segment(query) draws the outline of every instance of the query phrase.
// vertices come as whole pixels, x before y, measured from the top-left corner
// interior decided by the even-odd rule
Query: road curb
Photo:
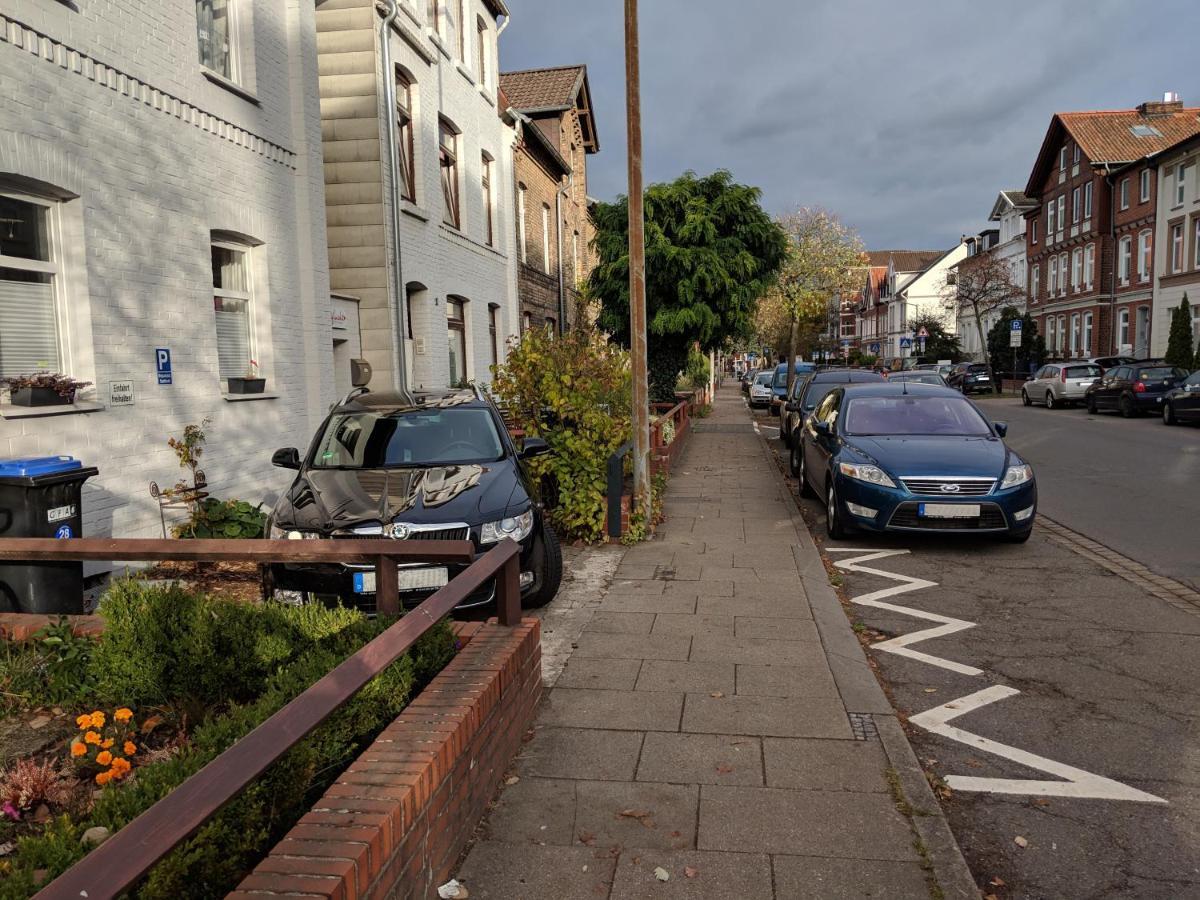
[[[768,466],[793,501],[789,517],[797,538],[793,554],[836,685],[848,712],[871,714],[890,767],[896,774],[897,801],[908,805],[910,820],[919,838],[933,875],[945,898],[979,898],[980,891],[892,706],[880,686],[832,585],[814,540],[775,461],[765,437],[756,426],[755,431]]]

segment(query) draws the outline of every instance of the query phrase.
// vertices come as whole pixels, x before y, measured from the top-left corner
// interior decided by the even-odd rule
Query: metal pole
[[[649,470],[650,432],[647,369],[646,302],[644,229],[638,16],[637,0],[625,0],[626,81],[627,103],[629,251],[632,378],[632,418],[634,449],[634,496],[643,514],[649,516],[651,505]]]

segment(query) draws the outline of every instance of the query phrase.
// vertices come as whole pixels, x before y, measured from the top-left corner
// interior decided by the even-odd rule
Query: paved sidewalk
[[[474,898],[806,898],[979,896],[898,724],[868,667],[786,488],[765,453],[735,386],[721,391],[711,418],[699,421],[668,485],[665,522],[654,541],[628,549],[540,713],[534,736],[515,763],[519,780],[505,788],[459,874]]]

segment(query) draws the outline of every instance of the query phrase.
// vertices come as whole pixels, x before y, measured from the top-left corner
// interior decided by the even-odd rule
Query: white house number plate
[[[448,571],[446,567],[430,567],[426,568],[402,569],[398,572],[398,587],[401,592],[434,589],[440,588],[448,583]],[[357,594],[374,594],[377,590],[377,577],[375,572],[359,572],[354,574],[354,589]]]
[[[978,505],[921,503],[919,509],[919,516],[933,518],[979,518],[982,508]]]

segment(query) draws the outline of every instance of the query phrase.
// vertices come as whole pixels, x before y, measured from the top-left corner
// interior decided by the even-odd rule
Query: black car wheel
[[[1052,411],[1055,407],[1055,399],[1051,390],[1047,390],[1045,398],[1045,408]]]
[[[830,539],[837,540],[846,539],[850,533],[840,508],[840,504],[837,498],[834,484],[831,480],[827,489],[826,498],[827,532]]]
[[[786,418],[781,416],[780,425],[780,439],[785,447],[791,447],[791,441],[789,433],[786,426],[787,422]]]
[[[1032,405],[1032,402],[1027,393],[1023,388],[1022,390],[1022,401],[1023,405],[1027,407]]]
[[[1094,415],[1098,413],[1098,409],[1094,395],[1088,394],[1086,398],[1086,404],[1087,412]]]
[[[1163,404],[1162,415],[1163,423],[1168,426],[1173,426],[1178,424],[1172,405],[1168,402]]]
[[[532,561],[535,580],[534,590],[530,594],[523,598],[522,605],[527,608],[537,608],[545,606],[553,600],[561,583],[563,566],[561,548],[555,532],[549,525],[543,527],[541,541],[535,546]]]
[[[1137,413],[1133,400],[1128,394],[1123,394],[1120,399],[1119,404],[1120,413],[1125,418],[1133,418]]]

